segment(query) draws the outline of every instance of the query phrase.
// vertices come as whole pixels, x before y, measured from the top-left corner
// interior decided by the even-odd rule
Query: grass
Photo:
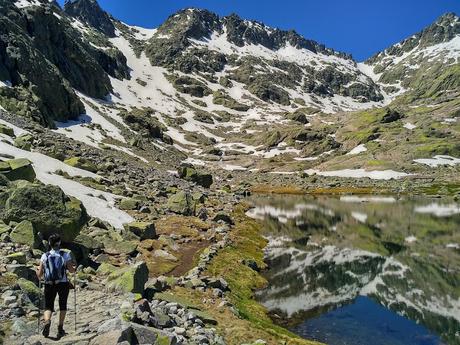
[[[278,186],[262,185],[258,185],[251,188],[251,192],[257,194],[272,194],[295,195],[333,195],[356,194],[391,194],[391,191],[380,188],[374,187],[318,187],[307,189],[303,189],[299,187],[293,186]]]
[[[223,250],[211,261],[205,274],[206,275],[223,277],[228,283],[231,290],[228,294],[228,298],[238,312],[239,319],[233,313],[223,312],[217,314],[214,307],[207,311],[219,320],[219,325],[224,326],[221,330],[229,344],[233,345],[264,339],[270,344],[309,345],[317,343],[301,339],[287,330],[274,324],[268,315],[267,309],[254,299],[254,291],[266,287],[267,281],[261,275],[244,264],[242,260],[254,260],[262,268],[266,267],[263,258],[263,250],[267,243],[261,235],[261,224],[245,216],[245,207],[241,205],[236,207],[232,215],[236,225],[230,236],[232,244]]]

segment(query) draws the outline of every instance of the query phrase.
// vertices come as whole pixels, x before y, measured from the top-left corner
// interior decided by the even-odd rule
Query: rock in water
[[[71,242],[79,233],[82,227],[88,220],[88,216],[82,203],[76,199],[66,196],[60,188],[50,185],[46,186],[37,184],[26,184],[9,191],[9,195],[4,207],[4,219],[8,222],[12,221],[19,222],[29,219],[37,233],[41,233],[45,239],[53,233],[58,233],[64,242]]]
[[[36,175],[31,162],[27,159],[22,158],[18,159],[9,160],[4,162],[0,162],[0,172],[4,175],[11,181],[21,180],[25,180],[31,182],[35,180]]]

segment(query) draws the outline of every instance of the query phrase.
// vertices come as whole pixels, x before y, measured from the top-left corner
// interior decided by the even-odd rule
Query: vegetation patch
[[[206,309],[218,320],[218,326],[229,344],[238,344],[259,339],[263,339],[270,343],[277,343],[281,341],[285,344],[317,344],[300,338],[285,329],[274,324],[270,318],[266,309],[254,299],[254,291],[266,287],[267,281],[257,272],[245,265],[244,261],[253,260],[262,270],[266,266],[263,260],[263,249],[268,242],[261,236],[261,225],[256,221],[249,218],[245,215],[246,208],[242,205],[238,205],[232,214],[236,226],[230,234],[232,244],[223,250],[212,260],[205,273],[211,276],[223,277],[228,283],[231,291],[227,295],[236,309],[241,319],[236,318],[235,314],[228,311],[217,312],[215,308]]]

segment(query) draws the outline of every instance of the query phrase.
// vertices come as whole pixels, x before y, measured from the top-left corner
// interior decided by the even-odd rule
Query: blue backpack
[[[64,251],[62,250],[56,253],[46,252],[45,273],[45,283],[50,284],[55,284],[61,282],[66,279],[66,271],[64,255]]]

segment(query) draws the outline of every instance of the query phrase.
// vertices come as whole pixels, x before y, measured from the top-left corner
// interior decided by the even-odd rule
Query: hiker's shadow
[[[58,341],[62,339],[64,337],[51,336],[50,335],[47,339],[51,341]]]

